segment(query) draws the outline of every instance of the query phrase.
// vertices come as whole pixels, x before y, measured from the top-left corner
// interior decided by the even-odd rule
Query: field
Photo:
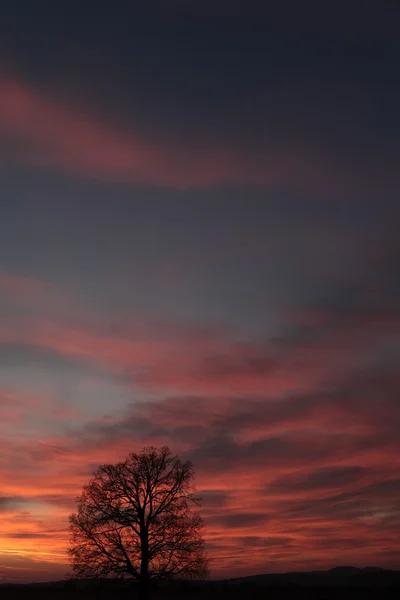
[[[160,585],[151,590],[150,600],[167,600],[178,599],[209,600],[226,598],[231,600],[240,599],[251,600],[261,598],[275,599],[346,600],[377,599],[382,600],[400,598],[400,572],[374,569],[365,570],[346,568],[325,572],[297,573],[278,575],[262,575],[248,578],[194,583],[188,582],[180,582]],[[139,597],[137,587],[133,585],[126,587],[115,581],[89,582],[61,582],[45,584],[15,585],[4,584],[0,586],[0,600],[43,600],[85,600],[109,598],[116,600]]]

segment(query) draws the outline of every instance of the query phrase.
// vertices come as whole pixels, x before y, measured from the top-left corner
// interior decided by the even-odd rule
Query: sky
[[[63,578],[67,572],[68,515],[75,510],[75,500],[99,464],[118,461],[148,445],[165,446],[194,464],[212,578],[262,573],[327,569],[341,564],[400,568],[400,319],[399,238],[400,144],[399,3],[392,1],[287,2],[166,0],[99,2],[13,0],[0,8],[0,581],[37,581]]]

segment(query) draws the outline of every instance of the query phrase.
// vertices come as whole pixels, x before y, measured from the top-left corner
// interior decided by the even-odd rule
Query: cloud
[[[230,530],[233,529],[253,527],[259,527],[266,522],[267,518],[264,513],[245,513],[235,512],[237,513],[230,514],[220,515],[213,517],[207,519],[207,523],[216,523],[223,526]]]
[[[170,333],[166,338],[163,326],[158,324],[119,333],[101,324],[86,322],[66,322],[44,319],[0,319],[0,337],[5,355],[15,352],[22,360],[23,356],[68,365],[107,372],[112,376],[118,376],[127,383],[150,390],[177,391],[185,394],[202,395],[230,395],[233,388],[236,395],[280,396],[321,386],[332,377],[341,377],[351,368],[360,364],[385,341],[396,339],[400,325],[399,311],[388,307],[363,311],[362,306],[357,309],[342,307],[323,309],[317,308],[307,323],[288,325],[286,333],[266,344],[237,343],[220,331],[199,332],[189,327],[182,335],[182,328],[169,328]]]
[[[3,320],[6,316],[11,320],[20,316],[33,318],[36,317],[59,318],[72,313],[79,315],[79,310],[74,295],[54,283],[37,278],[24,275],[18,275],[4,271],[0,271],[0,315]]]
[[[24,499],[21,497],[14,497],[0,496],[0,510],[6,510],[11,507],[16,506]]]
[[[24,540],[31,539],[44,539],[52,537],[51,534],[45,533],[31,532],[27,531],[23,531],[23,532],[12,533],[12,532],[5,535],[4,537],[5,537],[9,539],[20,539]]]
[[[221,183],[243,183],[262,184],[279,180],[289,167],[279,158],[253,166],[251,161],[225,146],[217,147],[208,146],[200,150],[176,146],[167,148],[162,142],[158,144],[100,122],[87,114],[78,114],[42,93],[28,86],[16,77],[3,75],[0,81],[0,134],[5,141],[9,140],[16,144],[17,149],[14,153],[15,160],[36,167],[60,168],[76,174],[102,179],[145,182],[176,187],[206,186]]]
[[[31,302],[33,297],[37,295],[42,297],[54,292],[57,288],[50,283],[41,281],[33,278],[20,276],[4,272],[0,272],[0,286],[3,290],[8,291],[21,297],[21,295],[28,295]]]
[[[354,466],[348,466],[344,467],[331,467],[317,470],[306,474],[306,476],[297,475],[280,478],[272,483],[267,489],[270,492],[282,492],[295,489],[298,490],[310,490],[338,488],[340,489],[349,484],[355,484],[361,479],[365,472],[362,467]]]
[[[29,346],[22,343],[0,343],[0,358],[1,364],[5,367],[19,367],[30,366],[49,369],[53,371],[59,370],[69,372],[75,372],[83,371],[95,373],[102,373],[97,366],[92,362],[82,359],[78,360],[72,356],[64,355],[49,348],[45,348],[38,346]]]
[[[266,348],[236,344],[227,339],[212,335],[200,336],[194,331],[182,338],[177,328],[177,337],[166,340],[157,338],[157,330],[149,329],[150,335],[146,334],[136,338],[114,334],[105,328],[70,324],[40,319],[15,320],[0,321],[0,336],[4,352],[17,352],[20,360],[29,353],[39,359],[75,364],[80,361],[83,366],[92,364],[94,369],[103,369],[132,383],[149,389],[178,390],[189,393],[224,394],[234,385],[237,393],[276,394],[289,390],[297,389],[309,384],[310,373],[303,378],[301,371],[293,372],[290,379],[282,372],[279,364]]]

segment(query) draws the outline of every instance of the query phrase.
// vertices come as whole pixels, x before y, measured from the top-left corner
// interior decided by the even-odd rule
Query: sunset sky
[[[74,510],[76,497],[100,463],[117,461],[147,445],[169,445],[173,452],[194,462],[213,577],[328,568],[344,564],[400,568],[400,207],[400,71],[399,2],[382,1],[290,2],[163,0],[100,2],[66,0],[13,0],[0,7],[0,581],[32,581],[64,578],[67,571],[68,515]]]

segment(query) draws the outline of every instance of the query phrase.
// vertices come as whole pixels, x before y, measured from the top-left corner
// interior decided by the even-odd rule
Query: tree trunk
[[[149,600],[149,590],[148,579],[140,578],[139,587],[139,596],[140,600]]]
[[[149,567],[148,537],[146,529],[141,536],[141,555],[140,578],[140,600],[148,600],[149,596],[149,575],[148,571]]]

